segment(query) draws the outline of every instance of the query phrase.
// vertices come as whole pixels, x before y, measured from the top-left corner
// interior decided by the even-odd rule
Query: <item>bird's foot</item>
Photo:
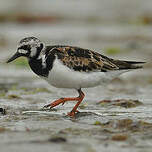
[[[72,110],[71,112],[67,113],[67,117],[68,116],[72,118],[75,118],[76,113],[80,113],[79,112],[78,110],[74,111]]]
[[[56,100],[53,102],[49,104],[44,106],[43,108],[48,108],[48,107],[52,108],[55,107],[60,104],[64,105],[66,103],[64,102],[71,101],[78,101],[80,97],[75,97],[73,98],[61,98],[57,100]]]
[[[61,98],[49,104],[44,106],[43,108],[47,108],[50,107],[50,109],[57,106],[58,105],[62,103],[62,106],[65,102],[64,98]]]
[[[54,107],[55,107],[60,104],[64,105],[65,102],[70,101],[77,101],[76,105],[74,107],[71,112],[70,111],[67,115],[71,117],[75,117],[75,114],[79,112],[77,109],[79,105],[82,101],[85,95],[84,94],[81,90],[80,88],[78,91],[79,92],[79,96],[77,97],[70,98],[72,97],[68,98],[61,98],[49,104],[44,106],[43,108],[47,108],[50,107],[50,109]]]
[[[70,118],[75,118],[75,112],[72,111],[68,113],[67,112],[67,116],[72,117]]]

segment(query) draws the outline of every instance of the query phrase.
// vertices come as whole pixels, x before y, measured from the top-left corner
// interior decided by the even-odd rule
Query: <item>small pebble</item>
[[[49,142],[60,143],[67,142],[67,139],[63,137],[53,137],[48,140]]]
[[[123,141],[127,140],[128,136],[126,135],[120,134],[116,134],[118,135],[114,135],[112,136],[112,140],[117,141]]]
[[[6,114],[6,110],[2,108],[0,108],[0,113],[4,115]]]

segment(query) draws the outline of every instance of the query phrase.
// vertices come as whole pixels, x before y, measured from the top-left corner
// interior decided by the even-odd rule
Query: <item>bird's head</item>
[[[43,45],[45,44],[41,42],[38,38],[32,37],[28,37],[23,39],[19,42],[19,44],[17,48],[17,52],[6,62],[8,63],[18,58],[19,57],[24,56],[22,57],[27,57],[29,59],[37,59],[39,57],[40,53],[44,48],[45,46]]]

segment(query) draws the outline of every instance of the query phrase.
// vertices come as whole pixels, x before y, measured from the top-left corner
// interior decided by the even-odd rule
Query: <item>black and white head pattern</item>
[[[44,46],[45,48],[44,43],[41,42],[38,38],[34,37],[28,37],[23,39],[19,42],[18,49],[18,53],[22,54],[22,56],[25,56],[29,58],[38,58],[40,54],[40,53],[44,48]]]

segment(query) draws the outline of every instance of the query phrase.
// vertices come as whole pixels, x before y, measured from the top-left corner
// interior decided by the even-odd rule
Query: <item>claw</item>
[[[75,112],[79,113],[81,112],[77,110]]]
[[[49,104],[47,105],[46,105],[42,108],[44,109],[50,107],[51,110],[52,106]]]
[[[62,104],[62,107],[65,103],[64,101]]]

